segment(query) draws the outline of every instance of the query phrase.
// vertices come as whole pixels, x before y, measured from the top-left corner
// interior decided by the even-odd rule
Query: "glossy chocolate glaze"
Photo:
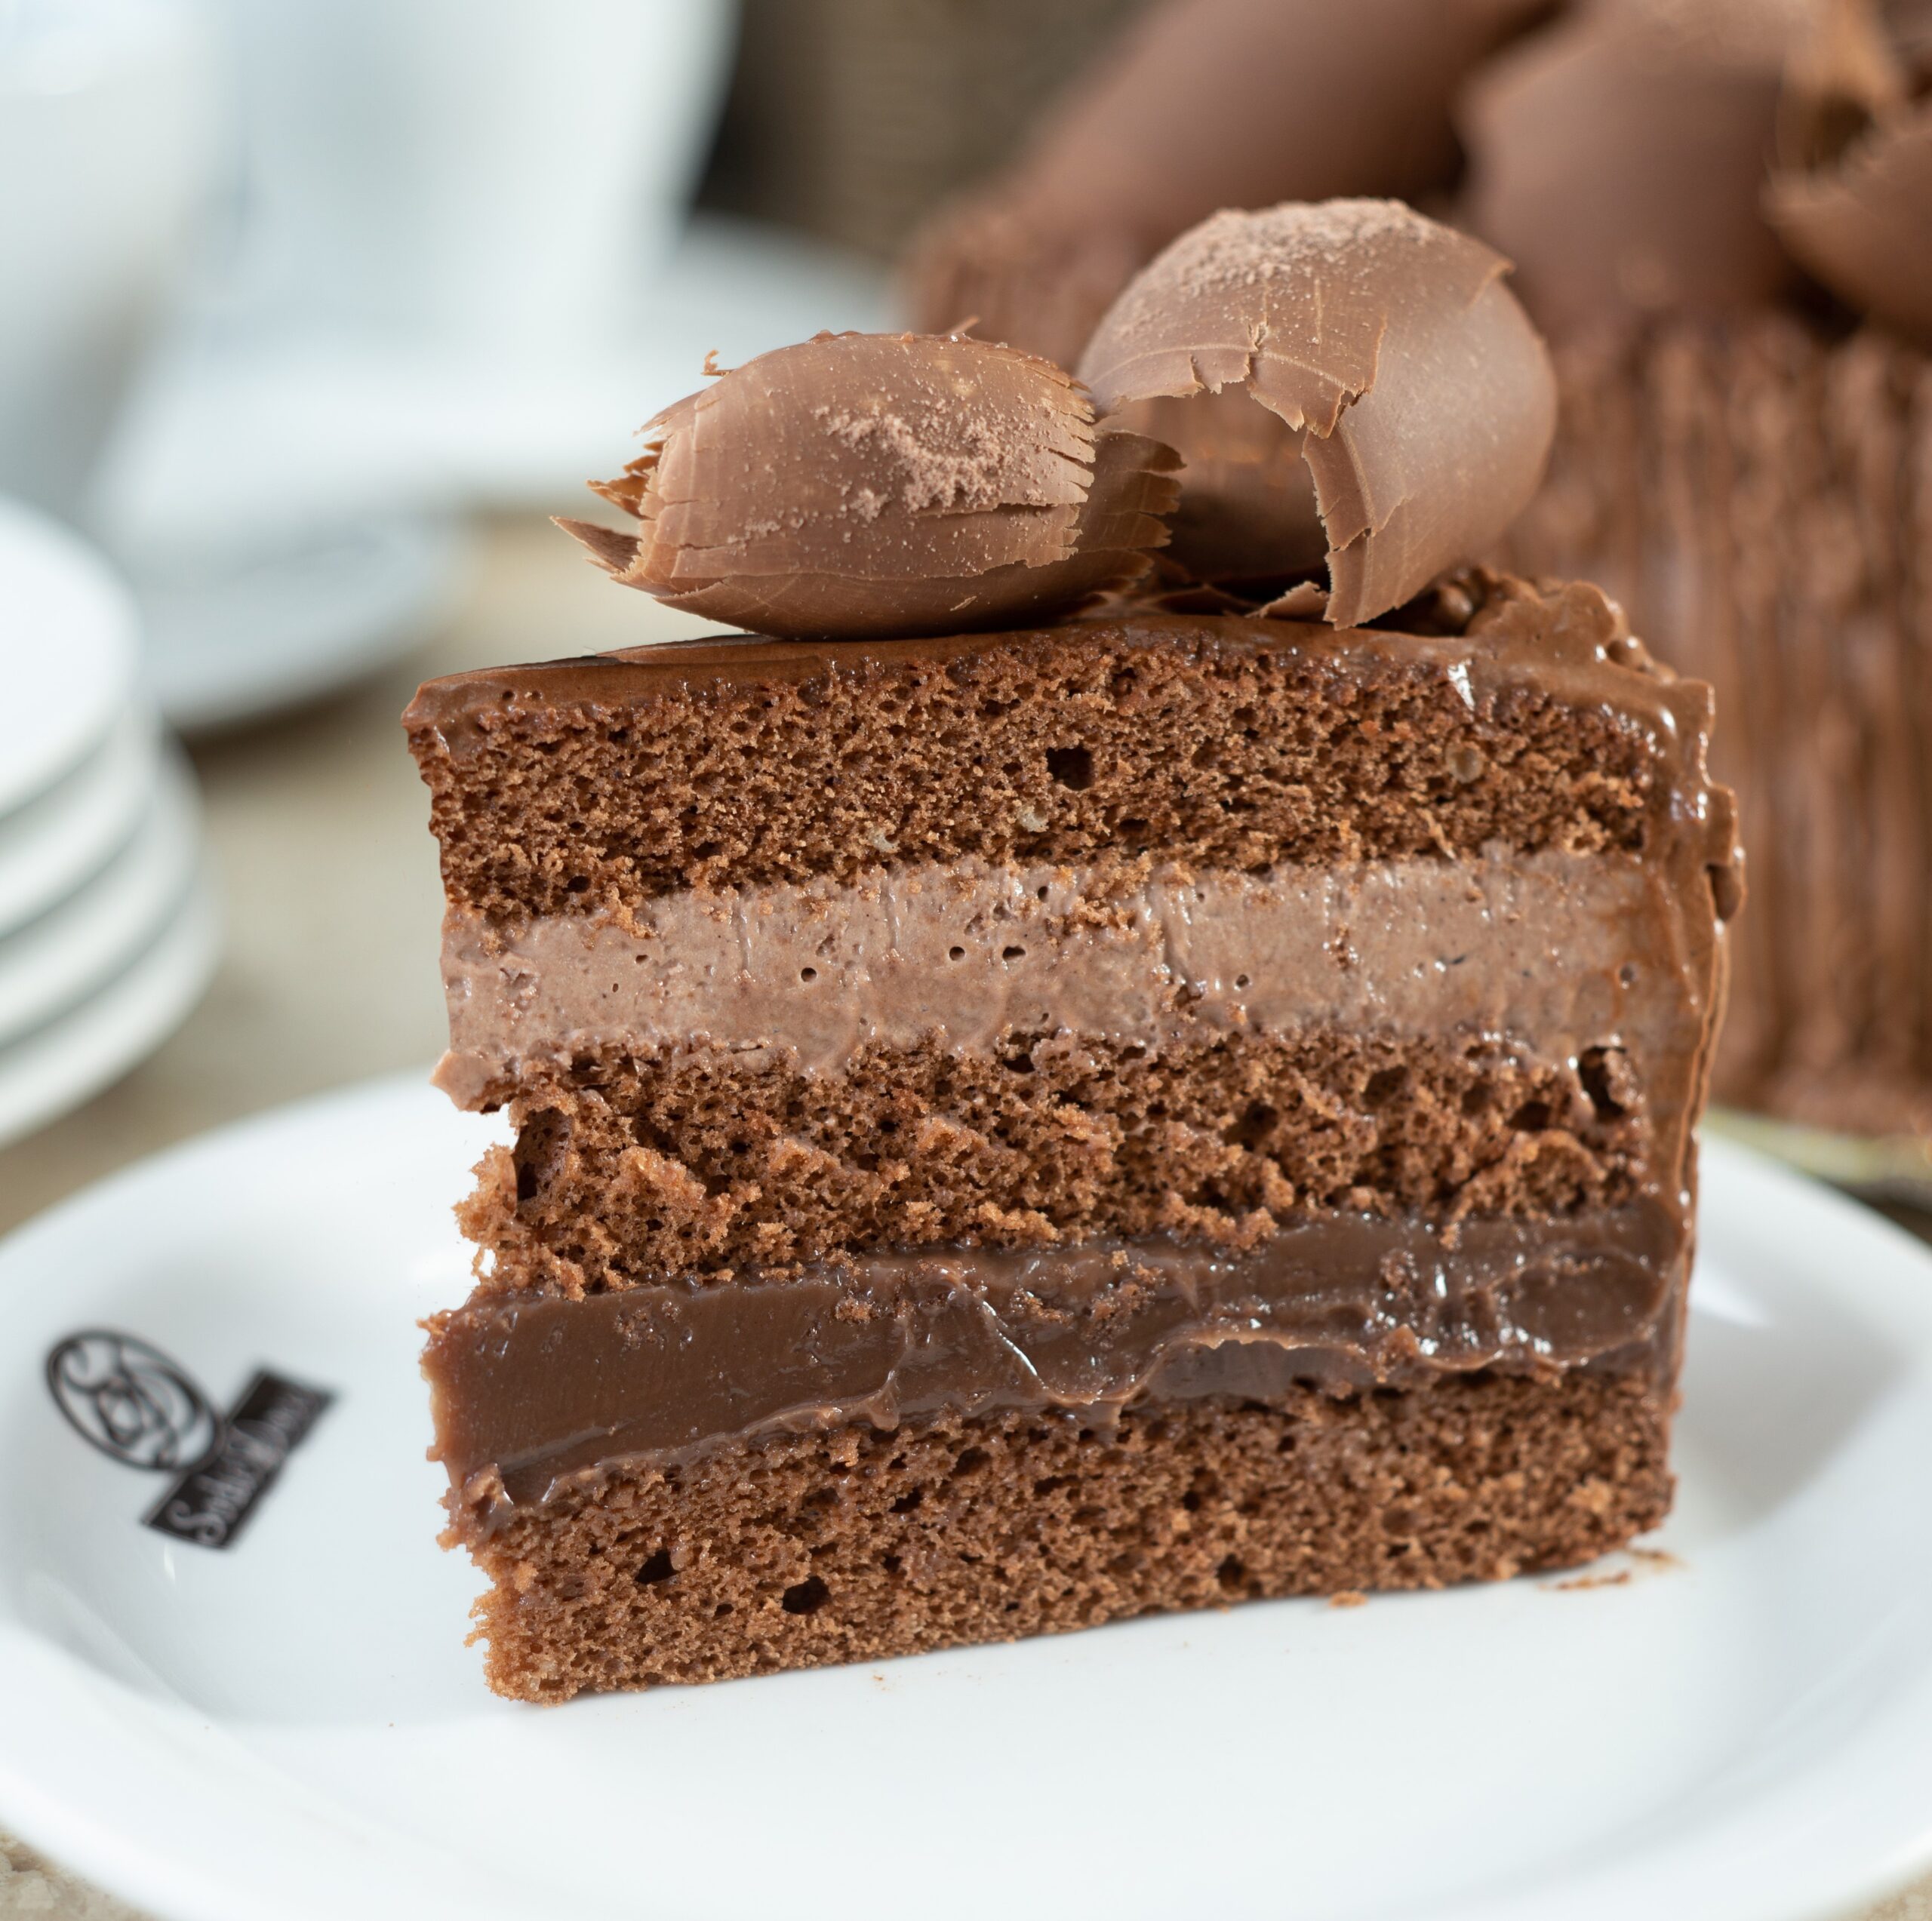
[[[1534,1373],[1595,1364],[1668,1379],[1675,1369],[1688,1237],[1674,1209],[1651,1201],[1553,1223],[1472,1220],[1449,1230],[1360,1215],[1309,1219],[1244,1255],[1158,1240],[1020,1252],[961,1248],[938,1254],[870,1253],[795,1280],[665,1283],[577,1301],[494,1298],[436,1318],[424,1361],[453,1499],[486,1525],[619,1468],[667,1467],[762,1434],[869,1421],[884,1428],[940,1411],[1060,1410],[1103,1429],[1128,1403],[1226,1395],[1261,1400],[1310,1380],[1341,1390],[1421,1385],[1439,1374],[1494,1366]]]

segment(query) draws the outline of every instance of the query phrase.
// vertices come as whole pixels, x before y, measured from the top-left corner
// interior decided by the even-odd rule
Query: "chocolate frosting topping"
[[[1173,452],[1138,435],[1097,429],[1089,398],[1061,369],[1014,350],[967,338],[829,334],[755,358],[666,410],[646,426],[646,451],[617,480],[595,487],[639,523],[635,535],[576,521],[561,522],[610,573],[681,609],[774,635],[823,637],[960,632],[1063,616],[1137,579],[1168,533],[1163,518],[1177,497]]]
[[[1392,201],[1355,200],[1219,214],[1179,239],[1128,287],[1094,333],[1079,370],[1104,414],[1159,398],[1244,395],[1283,424],[1277,457],[1306,463],[1327,549],[1326,618],[1338,626],[1363,622],[1405,602],[1442,570],[1492,544],[1535,490],[1555,426],[1555,383],[1543,345],[1502,279],[1508,263],[1487,247]],[[1235,570],[1254,576],[1291,571],[1309,536],[1291,508]],[[1193,446],[1213,442],[1212,416],[1204,414]],[[1294,610],[1312,610],[1318,597],[1303,593]]]

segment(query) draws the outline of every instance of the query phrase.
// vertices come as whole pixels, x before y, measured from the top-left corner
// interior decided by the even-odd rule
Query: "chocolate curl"
[[[777,636],[832,638],[962,632],[1057,619],[1137,579],[1167,535],[1179,456],[1140,435],[1099,431],[1089,396],[1063,370],[1016,350],[965,337],[832,334],[758,357],[666,410],[647,426],[645,451],[617,480],[592,486],[638,523],[635,535],[576,521],[560,521],[611,575],[681,610]]]
[[[1514,261],[1519,294],[1540,324],[1559,334],[1613,321],[1687,309],[1709,312],[1751,307],[1777,296],[1792,278],[1790,264],[1760,209],[1793,12],[1764,0],[1596,0],[1497,58],[1469,85],[1458,115],[1470,164],[1460,220]]]
[[[1251,576],[1258,558],[1265,561],[1267,578],[1319,570],[1327,549],[1311,474],[1303,456],[1302,433],[1236,386],[1185,398],[1164,397],[1130,404],[1111,418],[1174,447],[1182,459],[1184,477],[1166,556],[1197,580],[1233,582]]]
[[[1325,617],[1336,625],[1356,625],[1407,601],[1443,569],[1487,549],[1534,492],[1554,431],[1555,386],[1546,349],[1502,279],[1508,264],[1487,247],[1392,201],[1340,201],[1216,216],[1179,240],[1131,283],[1097,329],[1081,369],[1103,415],[1158,398],[1244,394],[1284,424],[1280,458],[1304,462],[1312,479],[1328,573]],[[1307,530],[1288,519],[1260,529],[1236,575],[1258,579],[1291,573]],[[1296,588],[1281,608],[1300,617],[1323,610],[1319,588]]]
[[[1780,114],[1779,166],[1764,191],[1765,211],[1792,257],[1844,300],[1909,335],[1932,338],[1932,100],[1912,100],[1913,78],[1870,0],[1826,0],[1810,34],[1792,51]]]

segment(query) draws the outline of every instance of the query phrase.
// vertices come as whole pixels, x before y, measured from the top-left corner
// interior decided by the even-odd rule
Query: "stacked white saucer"
[[[38,513],[0,499],[0,1142],[16,1137],[82,1102],[152,1051],[186,1015],[205,987],[215,960],[218,932],[193,777],[138,684],[139,620],[128,591],[85,543]]]

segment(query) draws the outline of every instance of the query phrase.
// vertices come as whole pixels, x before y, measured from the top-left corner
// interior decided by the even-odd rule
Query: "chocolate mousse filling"
[[[1152,1045],[1205,1029],[1277,1032],[1321,1024],[1401,1035],[1506,1031],[1547,1059],[1564,1061],[1606,1042],[1623,1047],[1665,1105],[1681,1099],[1706,1019],[1703,961],[1684,899],[1666,874],[1632,856],[1519,852],[1494,845],[1463,862],[1420,856],[1331,868],[1281,867],[1257,874],[1175,866],[1011,865],[966,861],[884,870],[850,884],[829,879],[688,893],[645,903],[623,917],[539,916],[511,933],[459,907],[445,919],[444,966],[453,1043],[438,1083],[470,1105],[503,1097],[528,1063],[706,1043],[734,1050],[791,1049],[808,1070],[839,1071],[866,1045],[912,1046],[928,1039],[983,1055],[1008,1031],[1074,1031]],[[1665,972],[1681,991],[1658,992]]]
[[[1220,1397],[1263,1401],[1310,1382],[1337,1391],[1407,1386],[1486,1368],[1537,1376],[1588,1365],[1668,1381],[1675,1369],[1687,1234],[1675,1208],[1647,1200],[1551,1223],[1475,1219],[1447,1229],[1358,1214],[1309,1218],[1244,1254],[1155,1238],[1043,1249],[859,1253],[792,1280],[671,1280],[578,1301],[498,1296],[436,1317],[424,1360],[454,1507],[485,1529],[614,1473],[667,1468],[764,1434],[809,1431],[863,1420],[884,1429],[931,1415],[1060,1409],[1103,1430],[1131,1403]]]

